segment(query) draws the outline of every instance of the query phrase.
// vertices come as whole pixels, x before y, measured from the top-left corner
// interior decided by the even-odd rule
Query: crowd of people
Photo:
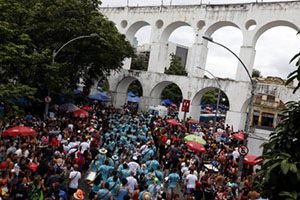
[[[259,199],[261,195],[251,187],[254,173],[253,166],[245,165],[239,186],[237,178],[239,154],[237,150],[237,141],[233,140],[230,127],[221,122],[217,124],[223,132],[217,139],[208,124],[193,125],[188,123],[182,126],[174,126],[166,123],[166,119],[144,112],[133,114],[128,108],[119,109],[109,106],[91,105],[92,109],[87,118],[74,118],[71,113],[67,113],[56,110],[53,117],[45,120],[29,113],[24,117],[7,118],[1,122],[1,131],[20,125],[30,127],[38,133],[32,136],[1,137],[0,158],[0,199],[32,200],[53,199],[62,199],[121,200],[125,199],[140,200],[174,199],[217,200]],[[188,149],[184,137],[190,134],[194,134],[206,140],[206,153],[195,152]]]

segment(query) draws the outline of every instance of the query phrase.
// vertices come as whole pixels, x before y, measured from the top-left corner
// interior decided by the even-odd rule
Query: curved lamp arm
[[[83,36],[79,36],[70,40],[64,44],[56,51],[54,49],[52,56],[52,65],[54,64],[56,55],[66,46],[72,42],[79,39],[86,38],[94,37],[99,36],[95,33],[91,33],[93,34]]]
[[[218,45],[224,48],[234,55],[239,61],[240,62],[247,73],[248,76],[252,84],[253,84],[253,81],[251,76],[247,68],[242,60],[230,49],[224,45],[214,41],[212,37],[206,36],[202,36],[202,38],[208,41]]]

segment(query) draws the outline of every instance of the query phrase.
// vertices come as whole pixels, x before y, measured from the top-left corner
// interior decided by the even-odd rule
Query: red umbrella
[[[170,119],[166,120],[167,123],[175,126],[180,126],[181,124],[177,121],[174,119]]]
[[[205,147],[201,144],[197,142],[193,141],[189,141],[191,142],[187,142],[187,147],[191,150],[196,151],[202,153],[204,153],[206,151]]]
[[[170,106],[177,108],[177,105],[175,104],[170,104]]]
[[[235,133],[237,134],[233,134],[233,138],[237,139],[235,140],[243,141],[244,139],[244,134],[240,133]]]
[[[244,158],[244,162],[245,164],[254,165],[259,164],[262,160],[263,159],[258,159],[257,160],[258,156],[252,155],[246,155]]]
[[[86,111],[91,112],[93,110],[92,107],[87,106],[84,106],[80,108]]]
[[[25,136],[35,135],[36,133],[36,131],[28,127],[22,126],[17,126],[10,128],[3,132],[2,136],[16,136],[20,135]]]
[[[199,122],[195,120],[188,120],[187,123],[192,124],[199,124]]]
[[[88,112],[87,112],[84,110],[78,110],[74,112],[73,115],[75,117],[84,118],[89,116]]]

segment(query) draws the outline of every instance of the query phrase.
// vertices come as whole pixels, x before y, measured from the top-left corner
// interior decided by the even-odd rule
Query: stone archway
[[[202,103],[201,101],[204,95],[208,92],[214,89],[218,89],[220,88],[212,87],[205,87],[207,88],[203,88],[196,93],[193,97],[191,101],[191,107],[189,115],[193,118],[193,119],[198,120],[200,119],[201,107],[200,103]],[[222,90],[220,91],[225,95],[229,103],[229,108],[230,106],[230,101],[228,95]],[[220,101],[219,104],[219,108],[221,104],[221,102]]]
[[[283,26],[289,27],[297,31],[299,31],[299,27],[297,26],[293,23],[288,21],[281,20],[277,20],[265,24],[256,30],[254,37],[252,41],[252,46],[255,47],[257,41],[262,34],[268,30],[274,27]]]
[[[177,85],[180,90],[182,95],[183,95],[183,89],[180,87],[181,86],[173,82],[169,81],[164,81],[162,82],[161,82],[155,85],[151,91],[150,94],[151,101],[151,105],[157,105],[161,104],[162,101],[161,96],[162,93],[165,88],[172,84],[173,84]]]
[[[117,83],[116,89],[113,96],[113,104],[117,107],[123,106],[126,102],[127,104],[128,93],[128,89],[131,84],[136,80],[139,81],[139,82],[141,86],[143,91],[144,91],[144,88],[142,82],[138,79],[134,77],[129,76],[125,77]]]

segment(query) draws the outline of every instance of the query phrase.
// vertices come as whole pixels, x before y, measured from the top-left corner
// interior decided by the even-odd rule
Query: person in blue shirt
[[[171,195],[173,194],[177,184],[178,180],[180,180],[180,177],[178,173],[176,173],[176,169],[175,168],[173,169],[171,174],[169,174],[168,179],[168,197],[169,195],[168,199],[170,199]]]
[[[122,178],[121,183],[121,185],[117,188],[115,196],[116,196],[116,200],[123,200],[126,195],[129,195],[129,188],[127,186],[127,180],[126,178]]]
[[[100,152],[97,156],[99,161],[99,163],[101,166],[107,158],[106,156],[107,150],[103,148],[101,150],[100,148]]]
[[[110,183],[106,182],[105,181],[104,188],[99,190],[95,197],[96,200],[113,200],[113,198],[111,192],[109,190],[109,184]]]
[[[67,196],[65,191],[61,189],[63,188],[57,184],[56,183],[54,191],[51,196],[52,199],[54,199],[67,200]]]
[[[126,178],[130,176],[130,171],[127,164],[125,164],[127,163],[123,164],[123,169],[121,170],[122,176],[122,178]]]
[[[158,177],[158,181],[157,185],[161,185],[161,181],[163,180],[163,173],[160,171],[161,169],[160,165],[159,167],[158,165],[157,170],[154,171],[154,174],[157,179]]]
[[[149,158],[150,158],[154,155],[154,151],[151,149],[151,145],[149,144],[147,149],[145,150],[144,150],[143,154],[144,158],[143,156],[143,161],[146,162],[148,157]]]
[[[152,184],[153,184],[153,176],[156,176],[153,174],[153,170],[151,168],[146,175],[145,173],[145,177],[146,183],[148,186]]]
[[[141,167],[141,168],[138,173],[139,173],[140,176],[142,173],[145,175],[149,172],[148,171],[146,168],[147,168],[146,164],[142,164]]]
[[[160,164],[159,163],[157,160],[150,160],[146,162],[146,164],[148,167],[147,166],[148,171],[150,169],[156,170]]]
[[[108,179],[109,185],[109,189],[111,192],[114,200],[115,198],[116,200],[116,191],[120,184],[120,180],[119,180],[118,176],[115,175],[115,176],[109,178],[112,178],[112,181],[109,181]]]
[[[106,180],[109,174],[113,169],[114,171],[114,167],[113,166],[109,166],[109,162],[107,159],[104,163],[104,165],[101,165],[99,168],[99,170],[102,175],[103,180]]]
[[[92,183],[92,186],[91,191],[89,195],[89,199],[94,199],[95,196],[101,188],[101,184],[102,176],[100,173],[95,179],[94,181],[87,183],[91,185]]]

